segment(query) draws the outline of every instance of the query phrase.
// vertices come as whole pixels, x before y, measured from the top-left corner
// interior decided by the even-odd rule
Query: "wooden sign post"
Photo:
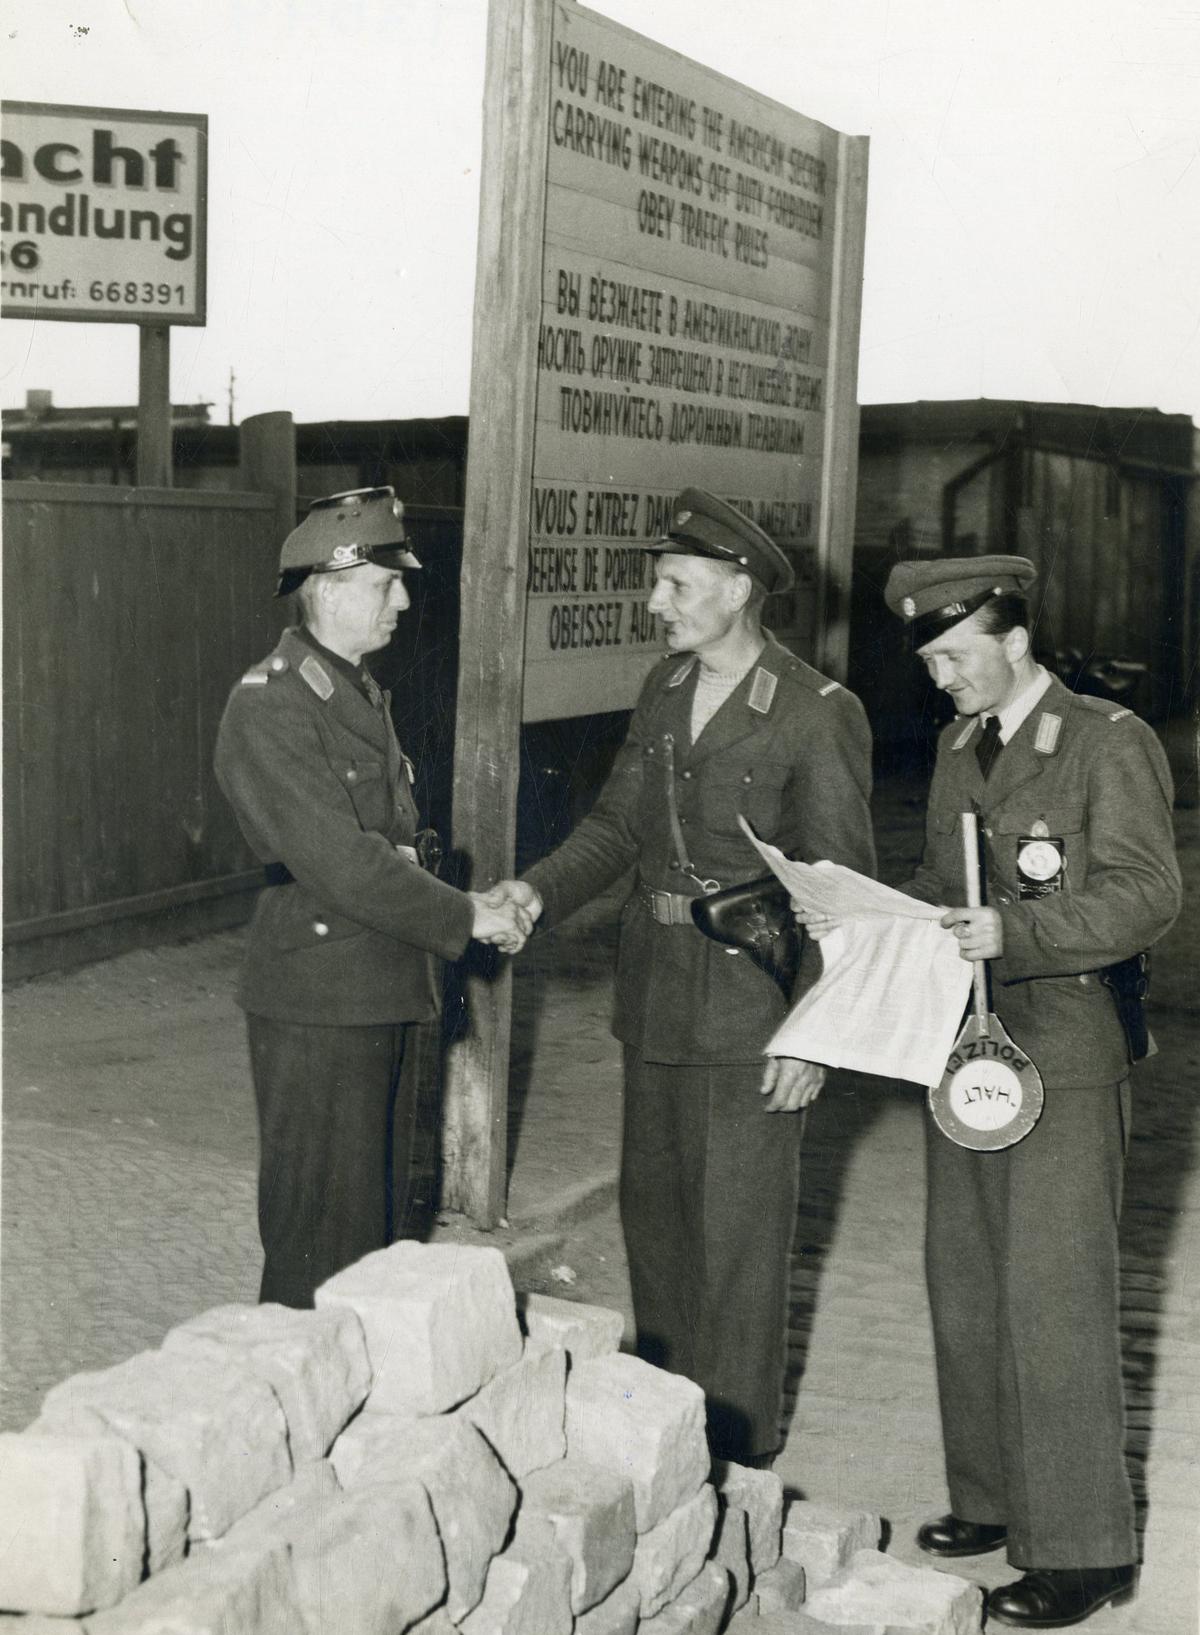
[[[171,487],[173,453],[169,374],[170,330],[166,324],[140,324],[139,329],[139,387],[137,427],[136,482],[139,487]]]
[[[568,0],[491,0],[463,568],[453,845],[471,859],[476,887],[512,873],[521,723],[628,709],[666,644],[648,605],[654,570],[643,544],[662,535],[675,495],[689,485],[715,491],[761,524],[795,564],[796,589],[768,603],[766,620],[787,644],[836,675],[845,673],[857,444],[856,370],[867,164],[867,140],[845,136]],[[470,984],[468,1035],[450,1050],[445,1104],[445,1202],[489,1226],[502,1215],[510,989],[505,969],[495,981]]]
[[[458,703],[453,789],[453,845],[467,855],[476,887],[511,874],[514,861],[524,643],[524,609],[537,360],[534,345],[540,309],[540,245],[545,204],[546,108],[550,67],[550,9],[544,0],[492,0],[489,10],[484,106],[484,169],[481,199],[474,320],[468,479],[464,517]],[[504,1212],[508,1062],[511,1022],[511,968],[503,961],[495,978],[467,977],[468,1033],[448,1049],[444,1084],[442,1204],[491,1229]]]

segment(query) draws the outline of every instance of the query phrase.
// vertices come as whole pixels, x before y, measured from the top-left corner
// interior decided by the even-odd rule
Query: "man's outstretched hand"
[[[542,911],[541,899],[532,887],[519,880],[508,880],[497,883],[486,892],[468,892],[474,908],[473,936],[478,940],[498,947],[503,953],[514,954],[520,952]]]

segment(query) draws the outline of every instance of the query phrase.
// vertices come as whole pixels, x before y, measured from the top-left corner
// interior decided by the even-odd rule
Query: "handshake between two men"
[[[469,892],[476,911],[472,935],[476,940],[490,944],[511,955],[521,952],[543,910],[543,903],[537,891],[524,880],[503,880],[484,893]],[[815,1101],[824,1083],[825,1070],[817,1064],[786,1057],[773,1057],[766,1060],[759,1088],[764,1110],[771,1113],[801,1111]]]
[[[522,950],[542,912],[542,900],[532,886],[520,880],[506,880],[498,883],[485,892],[468,892],[474,908],[472,935],[476,940],[495,946],[506,954],[515,955]]]

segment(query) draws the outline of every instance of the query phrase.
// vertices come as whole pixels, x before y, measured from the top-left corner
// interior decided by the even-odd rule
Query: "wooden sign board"
[[[711,489],[751,513],[795,559],[799,584],[767,617],[797,651],[834,675],[844,674],[857,441],[856,368],[866,181],[866,139],[842,136],[567,0],[490,0],[463,552],[452,842],[477,888],[513,873],[521,723],[630,708],[646,673],[666,648],[647,608],[652,566],[638,545],[662,533],[672,497],[689,484]],[[464,1029],[447,1053],[443,1121],[444,1204],[490,1226],[503,1215],[511,985],[507,964],[467,979]]]
[[[848,199],[839,133],[575,4],[554,4],[546,110],[547,154],[526,616],[523,720],[531,721],[632,707],[644,676],[665,648],[647,604],[653,563],[637,545],[663,534],[672,498],[686,485],[710,488],[754,518],[794,560],[797,588],[768,608],[768,623],[807,658],[816,654],[827,417],[839,404],[831,389],[831,326],[841,213],[858,210],[852,233],[861,245],[863,191]],[[857,339],[857,288],[849,305]]]

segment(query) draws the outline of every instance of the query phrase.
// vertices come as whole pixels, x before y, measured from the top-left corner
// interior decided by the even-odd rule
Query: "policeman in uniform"
[[[409,599],[402,574],[421,565],[404,540],[403,507],[386,486],[320,499],[282,545],[277,595],[297,593],[303,620],[234,688],[219,728],[214,766],[248,844],[264,865],[267,886],[256,907],[237,999],[246,1013],[260,1136],[259,1221],[265,1257],[260,1299],[311,1307],[314,1289],[333,1273],[392,1240],[392,1161],[403,1191],[414,1115],[414,1091],[401,1074],[407,1025],[432,1020],[440,1002],[435,957],[457,959],[473,934],[513,951],[524,940],[513,917],[445,884],[422,865],[411,767],[398,747],[385,696],[362,664],[364,654],[385,646]]]
[[[985,851],[986,907],[952,909],[942,923],[956,932],[964,959],[990,961],[993,1011],[1039,1070],[1046,1090],[1043,1114],[1029,1135],[1008,1149],[980,1153],[956,1146],[928,1119],[927,1263],[951,1513],[922,1527],[917,1542],[936,1557],[965,1556],[1003,1546],[1024,1576],[988,1595],[988,1619],[1023,1628],[1065,1627],[1132,1591],[1137,1556],[1132,1495],[1122,1456],[1123,1412],[1119,1340],[1117,1228],[1130,1113],[1130,1062],[1145,1051],[1137,1002],[1124,982],[1126,1032],[1118,999],[1126,966],[1167,931],[1181,907],[1168,762],[1153,732],[1127,710],[1071,693],[1031,656],[1025,595],[1037,571],[1022,557],[985,556],[899,563],[888,578],[885,602],[904,622],[933,681],[953,698],[959,715],[941,734],[929,801],[924,859],[905,891],[929,903],[962,904],[966,897],[960,816],[978,812]]]
[[[762,873],[762,863],[737,823],[743,814],[760,836],[806,862],[826,858],[870,873],[875,868],[869,811],[871,743],[863,709],[851,694],[789,653],[761,628],[764,597],[791,587],[788,559],[754,523],[711,493],[689,488],[677,499],[666,536],[647,548],[658,554],[650,609],[664,625],[671,654],[647,679],[615,766],[596,805],[563,845],[509,888],[521,904],[555,924],[636,866],[636,882],[622,913],[613,1028],[624,1047],[624,1137],[620,1197],[640,1355],[692,1378],[706,1390],[713,1455],[767,1464],[778,1448],[789,1262],[798,1199],[799,1113],[821,1088],[822,1069],[796,1060],[764,1061],[762,1050],[790,1004],[777,982],[745,956],[704,937],[692,921],[692,899]]]

